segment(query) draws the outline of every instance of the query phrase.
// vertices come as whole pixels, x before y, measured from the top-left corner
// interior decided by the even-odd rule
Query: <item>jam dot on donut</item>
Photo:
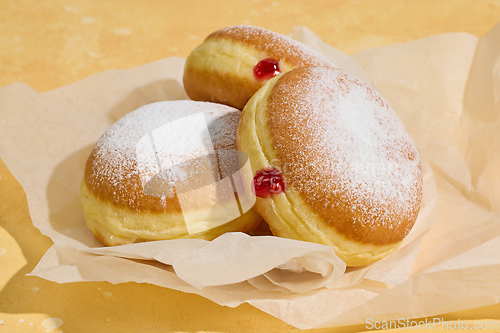
[[[278,169],[272,167],[268,167],[265,169],[257,172],[253,180],[253,184],[252,188],[254,193],[257,197],[266,198],[271,194],[279,194],[285,191],[285,185],[282,174]]]
[[[267,80],[279,74],[280,72],[278,61],[274,60],[275,59],[267,58],[269,59],[264,59],[258,62],[256,66],[254,68],[254,74],[257,80]]]

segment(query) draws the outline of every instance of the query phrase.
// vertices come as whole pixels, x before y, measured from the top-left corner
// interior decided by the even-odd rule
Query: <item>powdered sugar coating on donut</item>
[[[339,69],[319,68],[299,68],[282,76],[274,87],[269,97],[267,113],[274,149],[283,169],[287,181],[328,225],[348,237],[358,241],[376,244],[390,244],[402,240],[412,227],[418,213],[422,192],[422,168],[416,149],[399,118],[380,94],[356,77]]]
[[[332,63],[323,56],[306,45],[294,40],[291,38],[259,27],[244,25],[238,25],[225,28],[217,31],[209,35],[206,40],[213,38],[227,38],[244,43],[267,53],[269,57],[277,60],[286,61],[296,67],[311,66],[320,66],[335,67]]]
[[[170,101],[150,104],[130,113],[111,126],[98,141],[87,161],[84,179],[89,189],[102,200],[139,211],[163,212],[168,211],[181,211],[177,197],[154,197],[144,193],[137,160],[142,152],[137,150],[139,140],[150,132],[163,125],[195,114],[202,113],[206,121],[214,150],[235,150],[235,141],[240,112],[234,108],[214,103],[187,101]],[[176,146],[175,152],[180,152],[167,157],[174,165],[187,161],[199,156],[202,152],[190,149],[183,140],[177,140],[168,144]],[[189,133],[190,129],[189,123],[184,122],[182,128],[177,129]],[[196,173],[198,168],[192,168],[190,172]],[[154,174],[154,169],[148,171]],[[165,178],[166,182],[172,181]]]

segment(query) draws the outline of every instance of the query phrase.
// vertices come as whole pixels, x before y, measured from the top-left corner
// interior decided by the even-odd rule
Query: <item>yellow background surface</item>
[[[500,0],[388,0],[312,1],[209,1],[166,1],[154,0],[132,1],[77,0],[17,1],[0,0],[0,88],[15,82],[25,82],[39,92],[47,91],[109,69],[134,67],[171,56],[186,57],[209,33],[222,27],[239,24],[257,25],[287,35],[295,25],[306,25],[329,44],[349,54],[369,48],[405,42],[440,33],[461,31],[481,36],[500,22]],[[61,285],[35,277],[26,277],[53,242],[32,226],[24,191],[0,159],[0,332],[290,332],[298,330],[246,304],[234,309],[220,306],[198,296],[145,284],[75,283]],[[435,316],[444,320],[469,320],[500,319],[500,304]],[[310,332],[357,332],[366,330],[365,324],[328,329],[317,329]],[[425,332],[440,331],[441,324]]]

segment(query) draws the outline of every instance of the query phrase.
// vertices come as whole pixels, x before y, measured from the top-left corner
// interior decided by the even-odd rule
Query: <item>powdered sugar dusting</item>
[[[279,60],[286,60],[297,67],[308,66],[319,66],[336,67],[332,63],[323,56],[306,45],[292,39],[292,38],[258,27],[246,25],[238,25],[219,30],[208,36],[207,39],[215,37],[230,38],[249,44],[256,48],[268,52],[272,58]]]
[[[373,242],[382,238],[384,242],[392,242],[400,240],[408,233],[417,215],[422,192],[422,171],[417,151],[398,117],[383,98],[374,90],[354,76],[338,69],[318,68],[308,68],[293,71],[282,77],[276,85],[269,99],[269,115],[274,147],[282,164],[287,180],[320,215],[337,229],[355,238]]]
[[[234,150],[238,123],[240,114],[239,110],[226,106],[212,103],[188,101],[169,101],[155,103],[144,106],[127,115],[111,126],[105,134],[98,141],[87,162],[85,174],[85,180],[89,188],[102,199],[140,211],[145,210],[159,211],[174,210],[181,211],[176,197],[161,197],[157,198],[146,195],[142,189],[144,184],[141,180],[147,173],[151,179],[158,173],[158,164],[152,163],[141,164],[142,168],[138,168],[138,162],[151,161],[150,157],[154,154],[143,141],[147,142],[148,136],[156,129],[171,122],[201,113],[208,124],[209,135],[212,140],[213,150]],[[169,142],[161,142],[163,146],[173,145],[176,149],[170,149],[171,153],[168,157],[171,166],[199,157],[202,152],[193,147],[191,141],[180,138],[168,137]],[[189,122],[178,121],[176,130],[180,133],[192,133]],[[158,174],[156,180],[172,185],[172,180],[165,174]],[[194,167],[190,172],[197,172],[198,168]]]

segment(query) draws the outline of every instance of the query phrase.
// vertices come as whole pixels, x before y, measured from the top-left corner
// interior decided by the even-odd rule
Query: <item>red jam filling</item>
[[[280,74],[280,70],[279,66],[278,61],[277,61],[273,59],[269,58],[259,61],[257,64],[254,68],[254,74],[257,80],[261,81],[262,80],[267,80],[279,74]]]
[[[253,180],[253,184],[252,188],[254,192],[257,197],[266,198],[271,194],[278,194],[284,192],[285,188],[285,184],[281,172],[277,169],[272,167],[268,167],[265,169],[257,172]]]

